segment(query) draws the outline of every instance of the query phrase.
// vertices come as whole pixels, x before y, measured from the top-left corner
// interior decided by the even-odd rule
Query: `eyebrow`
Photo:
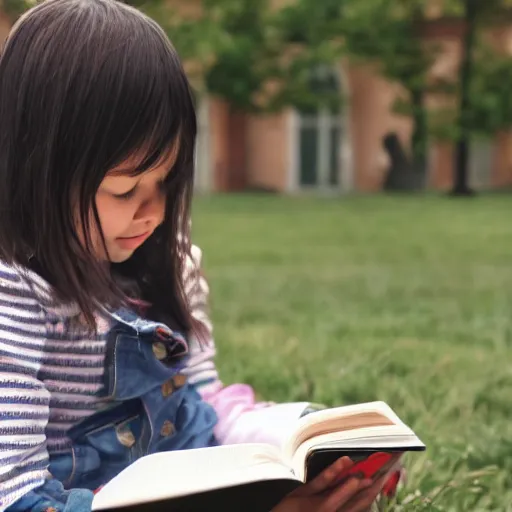
[[[143,164],[133,167],[123,167],[112,169],[107,172],[106,176],[115,177],[136,177],[146,172],[150,172],[157,169],[162,162],[157,162],[153,168],[145,169]],[[171,164],[169,167],[169,172],[173,169],[176,163],[176,157],[171,159]]]
[[[121,169],[116,169],[108,171],[106,175],[106,177],[129,177],[133,178],[138,176],[138,175],[142,174],[141,170],[136,168],[119,168]]]
[[[112,170],[107,173],[105,177],[108,178],[122,177],[133,178],[131,179],[138,178],[137,184],[142,178],[142,174],[150,173],[157,170],[157,168],[150,169],[144,170],[140,168],[126,168],[121,168]],[[167,180],[172,173],[174,166],[167,169],[164,180]]]
[[[141,164],[137,166],[125,166],[109,170],[107,173],[107,176],[118,177],[136,177],[141,174],[145,172],[152,170],[150,169],[145,169]]]

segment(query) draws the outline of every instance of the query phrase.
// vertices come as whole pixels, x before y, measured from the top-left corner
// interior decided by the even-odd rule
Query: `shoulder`
[[[12,316],[20,316],[27,319],[43,318],[43,303],[50,297],[50,288],[48,284],[36,274],[28,269],[13,264],[9,264],[0,260],[0,319]]]
[[[44,341],[47,337],[46,316],[45,311],[38,297],[37,284],[33,285],[31,279],[31,273],[26,269],[0,261],[0,374],[8,376],[9,386],[16,388],[18,383],[22,381],[28,383],[27,379],[35,378],[44,356]],[[3,385],[3,381],[0,377],[0,389]],[[34,382],[30,382],[27,386],[32,387]]]
[[[39,276],[24,267],[13,264],[9,264],[0,260],[0,292],[13,299],[20,298],[30,299],[37,301],[38,295],[44,293],[45,283]]]

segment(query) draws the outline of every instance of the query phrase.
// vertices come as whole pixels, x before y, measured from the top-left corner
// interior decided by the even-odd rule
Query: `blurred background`
[[[195,93],[199,124],[193,237],[203,250],[206,273],[212,289],[212,312],[219,351],[219,366],[225,382],[248,382],[265,398],[275,400],[309,400],[334,405],[380,399],[387,401],[428,445],[427,453],[407,459],[408,483],[388,509],[396,511],[512,511],[512,227],[509,219],[512,173],[512,0],[133,0],[133,4],[162,24],[182,57]],[[20,0],[3,0],[0,18],[0,36],[5,37],[14,21],[29,5]]]
[[[512,103],[508,97],[512,79],[512,0],[129,0],[164,26],[182,57],[196,95],[200,126],[197,153],[197,190],[203,192],[269,191],[286,194],[304,191],[340,194],[383,191],[451,190],[456,194],[468,194],[473,190],[500,190],[512,186]],[[0,33],[5,36],[15,18],[30,5],[31,0],[3,0]]]

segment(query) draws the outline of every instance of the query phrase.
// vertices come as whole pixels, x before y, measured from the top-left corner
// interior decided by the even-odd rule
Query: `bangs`
[[[91,187],[97,187],[109,169],[136,155],[141,155],[141,162],[136,172],[140,174],[168,156],[178,145],[177,164],[181,168],[193,162],[196,128],[195,111],[190,87],[178,56],[164,32],[156,23],[135,9],[113,1],[94,0],[86,2],[61,0],[39,4],[9,38],[6,49],[22,39],[32,57],[29,61],[31,80],[45,85],[40,91],[39,101],[34,103],[34,98],[19,98],[32,104],[29,116],[33,119],[51,117],[51,150],[61,173],[69,173],[72,169],[75,177],[90,193]],[[27,145],[32,148],[40,144],[40,135],[32,131],[34,140],[26,140]],[[54,48],[66,48],[65,52],[57,52]]]
[[[149,23],[139,27],[139,34],[134,33],[126,39],[119,51],[110,53],[94,86],[97,102],[87,107],[103,110],[104,118],[98,124],[110,127],[107,133],[103,132],[103,145],[98,140],[94,147],[104,145],[104,151],[100,151],[103,161],[95,164],[107,170],[119,165],[130,158],[136,157],[139,161],[129,174],[138,175],[173,157],[174,166],[177,173],[190,169],[193,163],[196,132],[196,119],[192,95],[180,61],[165,35],[157,25]],[[112,76],[120,77],[114,88],[108,89]]]

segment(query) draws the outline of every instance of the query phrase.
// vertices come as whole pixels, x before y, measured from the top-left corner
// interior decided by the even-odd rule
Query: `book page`
[[[423,451],[425,446],[419,438],[409,429],[403,425],[392,425],[394,426],[371,427],[342,432],[336,432],[314,437],[301,444],[292,458],[292,468],[299,479],[303,480],[307,459],[312,452],[318,450],[335,450],[347,455],[351,452],[372,451],[397,451],[401,452],[414,451]]]
[[[397,424],[404,425],[395,414],[388,405],[383,402],[371,402],[373,403],[360,404],[321,410],[302,418],[298,423],[288,442],[283,448],[286,458],[293,457],[295,452],[301,444],[315,436],[336,432],[340,433],[344,431],[355,430],[362,428],[374,426],[392,426]]]
[[[141,458],[126,469],[99,491],[94,498],[92,511],[96,511],[119,507],[124,507],[174,498],[261,481],[276,480],[297,480],[290,467],[281,460],[279,450],[268,445],[248,444],[158,453]]]

